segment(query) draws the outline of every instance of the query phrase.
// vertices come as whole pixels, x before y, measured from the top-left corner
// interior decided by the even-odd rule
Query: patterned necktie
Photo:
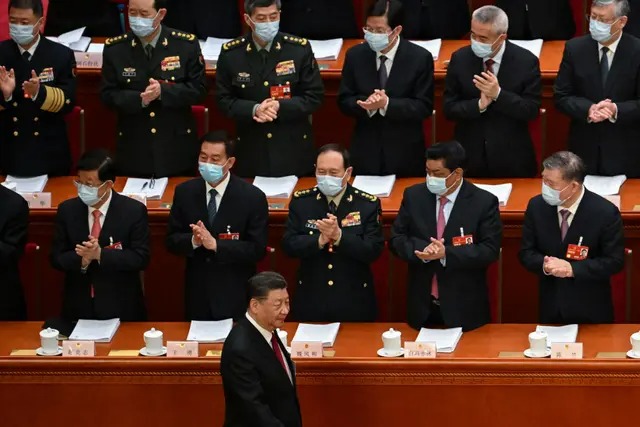
[[[388,74],[386,65],[385,64],[388,58],[386,56],[382,55],[379,59],[380,59],[380,66],[378,71],[378,75],[379,79],[380,89],[385,89],[388,78]]]
[[[212,189],[209,191],[210,197],[210,199],[207,206],[209,225],[212,226],[217,212],[216,199],[217,194],[218,194],[216,189]]]
[[[446,197],[442,196],[439,200],[440,200],[440,205],[438,210],[437,225],[437,239],[442,239],[446,225],[446,220],[444,210],[445,205],[449,202]],[[431,294],[435,299],[439,298],[438,284],[437,280],[437,276],[435,273],[432,279]]]
[[[569,228],[568,219],[568,218],[571,213],[570,211],[566,209],[561,209],[560,213],[562,217],[561,226],[561,240],[564,241]]]
[[[484,64],[485,66],[485,71],[494,74],[493,67],[493,66],[495,63],[496,62],[492,59],[487,59]]]
[[[607,47],[603,47],[601,48],[602,56],[600,61],[600,65],[601,75],[603,87],[606,85],[607,78],[610,67],[607,52],[608,54],[609,48]]]
[[[101,226],[100,219],[102,215],[101,211],[96,209],[92,212],[93,218],[93,222],[90,235],[95,238],[98,239],[100,235],[101,231]],[[93,299],[95,294],[93,283],[90,286],[90,295]]]

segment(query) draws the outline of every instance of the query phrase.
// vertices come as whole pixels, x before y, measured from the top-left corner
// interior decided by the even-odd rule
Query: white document
[[[382,197],[388,197],[392,191],[396,179],[396,175],[378,176],[359,175],[355,177],[352,186],[355,188],[375,196]]]
[[[506,206],[509,198],[512,191],[512,183],[507,183],[505,184],[492,185],[482,184],[474,184],[475,186],[488,192],[494,195],[498,198],[500,206]]]
[[[116,317],[115,319],[105,320],[87,320],[81,319],[78,321],[69,338],[70,340],[104,342],[110,342],[118,329],[121,321]]]
[[[86,52],[91,42],[91,37],[83,37],[83,34],[86,28],[87,27],[83,27],[63,34],[57,37],[46,37],[53,41],[64,45],[75,51],[82,52]]]
[[[324,347],[333,347],[337,336],[340,325],[340,323],[320,324],[310,324],[300,323],[292,340],[292,341],[303,342],[322,342]]]
[[[459,328],[441,329],[433,329],[421,328],[418,337],[416,338],[416,342],[432,342],[436,344],[436,351],[443,353],[452,353],[455,349],[463,333],[462,328],[458,327]]]
[[[14,182],[16,187],[15,191],[19,193],[38,193],[43,191],[45,187],[48,180],[48,176],[44,175],[33,177],[25,178],[21,178],[8,175],[5,181],[8,185],[12,185]]]
[[[433,57],[434,61],[438,59],[442,44],[442,39],[435,39],[433,40],[424,41],[410,40],[410,41],[415,44],[429,51]]]
[[[147,200],[161,200],[168,183],[168,178],[163,178],[150,179],[134,178],[128,178],[122,193],[125,195],[134,194],[144,194]]]
[[[88,48],[87,51],[89,53],[103,53],[105,44],[100,43],[91,43]]]
[[[219,57],[220,53],[222,49],[222,45],[230,41],[232,39],[224,39],[218,38],[208,37],[206,41],[199,41],[200,43],[202,54],[205,60],[211,64],[215,64]]]
[[[318,60],[337,60],[341,51],[343,44],[343,39],[339,38],[340,39],[320,40],[308,40],[310,44],[315,57]]]
[[[292,176],[278,177],[277,178],[271,177],[264,177],[256,176],[254,180],[253,185],[263,191],[267,197],[276,198],[290,198],[293,191],[299,179],[295,176],[291,175]]]
[[[547,347],[550,348],[552,343],[575,343],[577,338],[578,330],[578,324],[570,324],[572,325],[558,326],[560,327],[548,326],[543,326],[539,325],[535,328],[537,332],[547,332]]]
[[[187,341],[196,341],[200,343],[221,343],[225,341],[233,326],[233,319],[229,318],[221,321],[192,321],[190,327],[187,338]]]
[[[607,176],[601,176],[587,175],[584,180],[584,184],[587,189],[601,196],[607,196],[619,194],[621,186],[627,179],[626,175],[618,175],[609,177]]]
[[[9,182],[5,181],[1,183],[1,185],[15,192],[17,192],[17,184],[14,182]]]
[[[543,46],[543,39],[527,40],[517,40],[509,39],[510,42],[523,48],[528,50],[536,56],[536,57],[540,58],[541,51]]]

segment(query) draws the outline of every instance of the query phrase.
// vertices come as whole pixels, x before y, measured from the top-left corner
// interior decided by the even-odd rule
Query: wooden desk
[[[540,193],[541,183],[540,179],[515,179],[511,180],[479,180],[484,183],[494,183],[513,182],[513,190],[507,206],[500,208],[504,227],[503,252],[503,322],[537,322],[538,289],[537,277],[523,269],[517,258],[524,215],[529,199]],[[188,178],[175,178],[170,180],[162,201],[152,201],[148,203],[151,232],[152,261],[145,273],[145,288],[149,319],[156,321],[184,321],[183,306],[184,260],[168,253],[164,245],[169,210],[160,206],[164,203],[171,203],[175,186]],[[58,315],[61,305],[62,274],[52,269],[47,261],[51,244],[56,206],[64,200],[77,195],[70,177],[50,179],[45,190],[53,194],[53,208],[32,210],[28,239],[41,245],[41,290],[37,289],[34,281],[26,281],[25,286],[28,302],[30,321]],[[376,287],[379,309],[379,321],[406,321],[406,264],[392,257],[386,250],[377,262],[373,264],[376,278]],[[291,287],[291,291],[295,292],[297,261],[287,257],[279,248],[287,216],[288,200],[274,199],[269,202],[284,204],[284,208],[270,211],[269,244],[277,250],[272,259],[262,263],[261,269],[274,269],[284,274]],[[623,185],[621,193],[621,206],[627,247],[640,254],[640,180],[629,180]],[[424,178],[398,179],[390,198],[382,199],[384,232],[387,238],[400,206],[404,189],[413,184],[424,184]],[[636,297],[632,302],[632,321],[640,321],[640,303]],[[314,178],[301,178],[296,189],[311,188],[315,183]],[[640,277],[640,262],[633,265],[633,278]],[[632,294],[639,295],[640,283],[633,280]],[[124,187],[125,178],[118,178],[115,187],[119,191]],[[36,312],[38,298],[42,299],[43,313]]]
[[[583,342],[585,360],[567,361],[499,357],[500,352],[520,352],[528,347],[527,336],[535,325],[488,325],[473,332],[464,334],[455,353],[428,360],[382,359],[374,354],[381,345],[380,334],[390,327],[401,330],[404,340],[413,340],[418,334],[403,324],[343,324],[335,344],[335,358],[297,361],[298,392],[305,427],[333,426],[378,427],[412,424],[421,416],[433,425],[488,427],[493,426],[586,425],[601,426],[622,425],[635,419],[631,413],[640,396],[640,362],[628,359],[596,359],[599,352],[626,352],[629,348],[629,335],[638,330],[638,325],[593,325],[580,327],[578,341]],[[98,357],[89,359],[69,359],[7,356],[12,349],[33,349],[39,346],[39,323],[0,323],[0,399],[5,407],[2,425],[7,426],[39,426],[58,427],[90,420],[92,426],[136,427],[140,425],[221,426],[224,418],[224,404],[218,358],[177,359],[115,358],[106,356],[111,349],[138,349],[143,346],[142,333],[152,327],[162,330],[167,340],[184,340],[189,324],[123,324],[111,344],[97,344]],[[200,355],[213,348],[219,349],[220,345],[202,345]],[[288,323],[285,328],[292,338],[297,326]]]

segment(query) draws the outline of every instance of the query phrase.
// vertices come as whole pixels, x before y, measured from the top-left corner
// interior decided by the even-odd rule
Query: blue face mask
[[[207,182],[211,184],[215,184],[222,180],[225,174],[224,170],[224,166],[227,164],[228,160],[223,165],[219,165],[210,163],[203,162],[199,162],[199,171],[203,179]]]
[[[19,45],[24,46],[29,45],[33,41],[35,37],[34,32],[35,25],[29,25],[11,24],[10,22],[9,26],[11,39]],[[37,25],[39,21],[35,24]]]
[[[452,173],[446,177],[435,177],[427,175],[426,180],[426,184],[429,191],[433,194],[440,196],[445,194],[452,188],[455,183],[451,186],[447,188],[446,181],[454,172],[450,172]]]
[[[108,191],[101,196],[99,196],[99,189],[106,184],[106,182],[98,187],[94,187],[78,183],[76,185],[78,192],[78,196],[84,204],[85,204],[89,207],[95,206],[97,204],[108,194]]]
[[[346,171],[344,177],[335,177],[327,175],[316,175],[317,181],[317,186],[321,193],[328,197],[332,197],[338,194],[342,190],[343,186],[342,182],[346,175]]]
[[[589,27],[590,33],[592,38],[599,43],[603,43],[608,41],[615,34],[611,34],[611,28],[618,20],[611,24],[604,23],[590,18]]]
[[[364,30],[364,38],[367,43],[372,50],[376,52],[380,52],[389,46],[390,42],[389,38],[389,34],[383,34],[375,33]]]
[[[255,27],[253,31],[255,35],[263,41],[267,43],[271,43],[279,31],[279,21],[275,21],[262,23],[257,23],[251,20]]]
[[[152,18],[148,18],[138,17],[129,16],[129,23],[130,27],[133,32],[137,37],[142,38],[146,37],[153,33],[155,29],[153,24],[155,19],[158,15]]]
[[[481,59],[485,59],[489,57],[493,54],[494,50],[493,46],[494,46],[495,42],[491,44],[486,43],[482,43],[471,38],[471,48],[474,54]]]
[[[560,194],[567,188],[568,188],[570,184],[561,190],[556,190],[552,188],[543,182],[542,187],[542,196],[544,201],[548,204],[552,206],[559,206],[563,204],[569,198],[562,200]]]

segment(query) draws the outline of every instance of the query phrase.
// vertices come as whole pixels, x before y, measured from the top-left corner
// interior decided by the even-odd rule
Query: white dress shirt
[[[109,190],[109,195],[104,203],[101,207],[97,209],[92,207],[88,207],[88,217],[89,231],[91,232],[94,222],[93,211],[98,210],[103,214],[99,218],[100,223],[101,227],[103,226],[110,204],[112,197],[112,190]]]
[[[585,191],[584,186],[582,186],[580,195],[576,201],[569,207],[558,206],[557,208],[559,225],[561,226],[562,222],[562,216],[560,212],[563,210],[568,210],[570,213],[567,220],[568,225],[570,226],[576,213],[580,203],[583,198]]]
[[[384,64],[386,68],[388,78],[390,75],[393,64],[400,42],[400,38],[399,35],[394,45],[389,52],[385,53],[380,52],[376,52],[376,70],[379,70],[382,62],[379,57],[384,56],[388,57]],[[367,111],[370,118],[377,113],[381,113],[379,114],[385,117],[388,106],[388,99],[387,104],[382,108],[375,110]]]
[[[272,337],[272,333],[265,329],[256,322],[256,320],[251,317],[247,311],[245,315],[249,321],[260,333],[265,339],[270,347],[273,349],[273,346],[271,341]],[[287,374],[291,382],[293,382],[292,377],[286,357],[283,352],[282,348],[280,348],[284,362]]]

